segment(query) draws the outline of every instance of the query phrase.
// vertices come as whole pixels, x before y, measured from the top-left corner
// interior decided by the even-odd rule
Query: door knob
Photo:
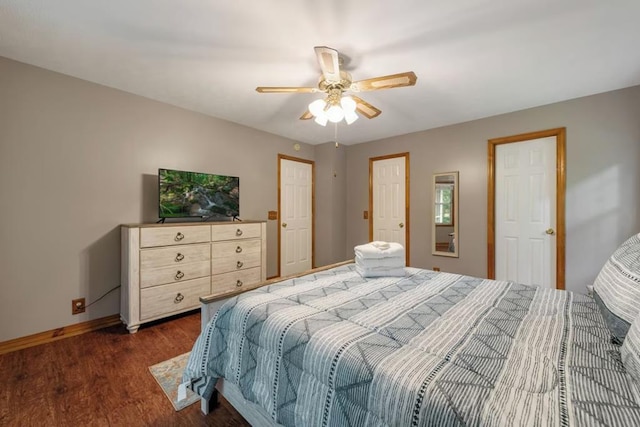
[[[555,231],[551,228],[548,229],[544,232],[548,235],[554,235],[555,233]]]
[[[285,228],[287,227],[287,223],[282,223],[282,227]]]
[[[399,223],[399,227],[402,228],[404,227],[404,223]]]

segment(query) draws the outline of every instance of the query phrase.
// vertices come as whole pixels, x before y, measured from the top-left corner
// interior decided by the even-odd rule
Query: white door
[[[408,228],[406,189],[406,163],[408,158],[404,155],[396,157],[371,159],[370,171],[371,175],[371,216],[370,239],[374,241],[378,240],[383,241],[400,243],[405,247],[407,255],[407,265],[409,257],[407,232]]]
[[[556,137],[545,137],[526,141],[496,145],[495,154],[495,278],[499,280],[510,280],[520,283],[545,287],[556,288],[556,144]]]
[[[313,196],[313,163],[280,158],[280,205],[279,209],[280,229],[280,276],[286,276],[302,272],[312,268],[312,257],[313,231],[312,226],[313,208],[312,204]]]

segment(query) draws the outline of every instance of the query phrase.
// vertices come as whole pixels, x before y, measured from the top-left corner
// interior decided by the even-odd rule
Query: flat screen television
[[[159,169],[158,173],[159,191],[159,215],[160,219],[171,218],[199,217],[204,219],[223,220],[233,219],[239,215],[239,177],[166,169]]]

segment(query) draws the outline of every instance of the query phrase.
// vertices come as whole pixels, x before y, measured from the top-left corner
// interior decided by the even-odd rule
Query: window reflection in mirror
[[[446,173],[436,173],[433,177],[433,206],[432,233],[433,237],[432,254],[437,255],[454,257],[458,257],[459,238],[457,225],[458,221],[458,193],[457,189],[458,183],[458,172],[448,172]]]

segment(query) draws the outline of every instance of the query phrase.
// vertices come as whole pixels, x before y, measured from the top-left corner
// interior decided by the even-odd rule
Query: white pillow
[[[628,239],[616,250],[603,267],[594,283],[594,298],[599,306],[615,341],[623,342],[631,324],[640,312],[640,233]]]

